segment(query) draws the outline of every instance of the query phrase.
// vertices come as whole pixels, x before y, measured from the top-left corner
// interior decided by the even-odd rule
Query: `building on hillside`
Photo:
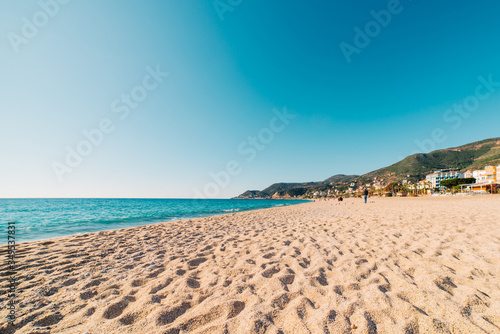
[[[486,170],[474,170],[473,172],[473,176],[476,180],[476,183],[484,183],[486,180]]]
[[[477,192],[485,192],[496,193],[500,186],[500,165],[498,166],[487,166],[482,170],[473,170],[472,175],[476,179],[475,183],[461,185],[462,190]]]
[[[497,173],[496,166],[485,166],[485,182],[488,183],[495,183],[496,181],[496,175]]]
[[[427,175],[426,177],[426,181],[430,183],[433,189],[434,188],[442,188],[440,182],[443,180],[458,178],[462,178],[464,177],[464,173],[459,171],[458,169],[440,169],[442,170],[437,170],[432,173]]]
[[[472,178],[473,176],[473,172],[470,170],[466,170],[468,171],[464,172],[464,178]]]

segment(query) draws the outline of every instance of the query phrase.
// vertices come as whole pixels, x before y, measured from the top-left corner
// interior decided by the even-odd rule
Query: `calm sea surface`
[[[253,200],[211,199],[202,200],[190,199],[0,199],[0,245],[7,244],[7,223],[11,221],[16,222],[16,243],[85,233],[124,228],[180,219],[209,216],[234,212],[298,204],[307,201],[289,200]]]

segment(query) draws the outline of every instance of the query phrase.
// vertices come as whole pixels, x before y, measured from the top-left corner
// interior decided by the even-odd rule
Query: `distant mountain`
[[[455,168],[464,171],[468,169],[482,169],[487,165],[500,165],[500,137],[471,143],[457,147],[433,151],[428,153],[415,154],[407,157],[400,161],[392,165],[365,174],[360,176],[339,174],[319,182],[297,183],[276,183],[261,191],[254,190],[245,192],[236,198],[279,198],[300,197],[312,192],[323,192],[333,188],[341,190],[346,190],[351,182],[363,184],[371,183],[375,181],[393,182],[405,179],[414,182],[424,179],[426,175],[436,169]]]
[[[253,199],[262,198],[266,198],[270,197],[268,195],[261,192],[262,191],[254,190],[248,190],[236,197],[234,198],[242,198]]]
[[[301,185],[301,183],[276,183],[261,191],[263,192],[262,193],[266,194],[269,196],[271,196],[277,192],[279,192],[288,189],[293,188],[297,186]]]
[[[237,197],[235,198],[270,198],[274,195],[277,194],[281,194],[284,190],[291,189],[298,186],[303,185],[300,183],[276,183],[272,185],[261,191],[255,190],[249,190],[245,192]]]

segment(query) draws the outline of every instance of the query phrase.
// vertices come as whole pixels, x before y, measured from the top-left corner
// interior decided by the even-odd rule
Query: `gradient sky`
[[[233,1],[220,0],[216,9],[212,1],[185,0],[147,1],[121,1],[73,0],[61,5],[57,0],[26,1],[4,0],[0,5],[0,169],[0,197],[198,197],[196,189],[205,196],[205,187],[213,181],[210,174],[226,170],[228,161],[236,161],[241,168],[214,192],[214,197],[232,197],[248,189],[262,189],[275,182],[319,181],[338,173],[361,174],[389,165],[414,152],[455,146],[482,139],[500,136],[500,88],[498,84],[467,116],[459,116],[447,109],[475,95],[481,77],[500,83],[500,2],[492,0],[475,2],[404,0],[397,7],[394,1],[355,2],[323,0],[313,1]],[[71,172],[66,172],[59,181],[53,163],[66,164],[67,147],[74,149],[86,139],[82,131],[97,128],[103,119],[109,119],[114,127]],[[169,75],[123,119],[117,109],[126,105],[119,98],[130,93],[157,66]],[[374,20],[371,11],[379,12],[389,7],[395,9],[389,23],[371,32],[370,43],[351,55],[350,64],[339,47],[342,42],[355,46],[356,26],[364,31],[367,23]],[[273,109],[281,110],[285,107],[295,117],[249,161],[250,154],[241,154],[241,148],[250,148],[249,136],[265,135],[274,116]],[[431,139],[436,128],[442,130],[438,140]],[[418,146],[416,142],[425,140],[428,146]]]

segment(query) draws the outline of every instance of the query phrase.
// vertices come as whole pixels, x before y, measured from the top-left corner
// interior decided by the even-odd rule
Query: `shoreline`
[[[279,208],[285,208],[291,206],[301,205],[315,202],[311,201],[298,204],[278,206],[274,207],[244,210],[236,212],[232,212],[215,214],[207,216],[197,217],[187,217],[185,218],[166,221],[162,221],[141,225],[119,228],[99,231],[82,233],[64,236],[55,237],[51,238],[26,241],[20,242],[16,242],[17,246],[24,244],[51,241],[58,239],[62,239],[76,237],[88,237],[95,234],[99,234],[105,232],[112,232],[132,229],[137,228],[153,226],[165,224],[174,223],[191,222],[192,220],[205,219],[214,217],[218,217],[237,214],[241,213],[259,211],[267,210]],[[4,253],[3,247],[7,248],[8,244],[0,244],[0,254]]]
[[[202,218],[211,217],[233,213],[251,211],[265,209],[269,208],[287,206],[294,205],[298,205],[301,203],[283,204],[279,206],[275,206],[258,208],[245,208],[247,207],[236,208],[236,211],[227,210],[223,209],[219,212],[215,213],[207,213],[200,215],[188,215],[184,217],[177,217],[170,220],[165,220],[160,218],[148,221],[137,222],[129,223],[125,221],[122,223],[125,227],[113,227],[106,229],[91,231],[80,233],[69,234],[60,236],[56,236],[40,239],[28,240],[15,243],[20,245],[21,243],[38,241],[43,240],[48,240],[57,238],[61,238],[79,235],[83,235],[91,233],[96,233],[115,230],[158,224],[171,222],[175,221],[195,219]],[[7,239],[0,239],[0,247],[7,245]],[[301,201],[305,203],[312,202],[307,200],[302,200],[298,199],[297,201]],[[277,199],[277,201],[294,201],[294,199],[288,200]],[[95,198],[86,198],[91,200],[95,200]],[[195,201],[201,199],[188,199]],[[89,224],[93,224],[93,222],[88,222]],[[101,225],[105,228],[106,225]],[[183,198],[178,200],[184,200]],[[68,200],[66,199],[60,199],[63,200]],[[118,200],[123,200],[121,199],[115,199]],[[133,226],[126,226],[131,225]]]
[[[330,332],[422,333],[443,331],[471,333],[496,332],[500,324],[500,196],[473,197],[370,198],[367,205],[361,199],[347,198],[344,202],[322,201],[254,210],[27,242],[18,244],[18,328],[16,333],[170,333],[323,333],[326,328]],[[0,331],[9,333],[9,327],[0,322]],[[6,299],[0,295],[0,306],[5,307]],[[0,315],[4,320],[6,309],[1,308]],[[0,245],[0,253],[7,248]]]

